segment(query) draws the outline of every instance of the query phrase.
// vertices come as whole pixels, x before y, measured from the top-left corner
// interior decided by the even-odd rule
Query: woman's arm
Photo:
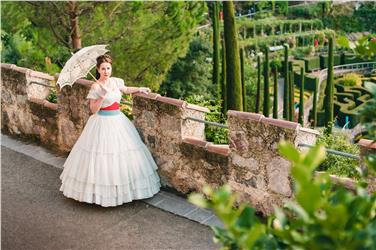
[[[141,87],[126,87],[121,90],[123,92],[121,93],[127,94],[144,93],[150,93],[150,89],[149,88]]]
[[[92,114],[94,114],[100,110],[98,109],[100,109],[104,99],[104,97],[102,96],[97,99],[90,99],[90,110]]]

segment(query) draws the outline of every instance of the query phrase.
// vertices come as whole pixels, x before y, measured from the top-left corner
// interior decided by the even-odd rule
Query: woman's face
[[[100,78],[104,80],[109,78],[111,76],[112,70],[112,66],[111,64],[107,62],[103,62],[97,69],[100,75]]]

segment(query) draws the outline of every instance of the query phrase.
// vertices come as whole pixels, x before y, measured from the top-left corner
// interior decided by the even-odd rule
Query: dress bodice
[[[125,88],[124,82],[123,80],[119,78],[111,77],[109,80],[108,87],[110,90],[105,95],[105,97],[102,103],[101,108],[107,107],[112,105],[112,104],[116,102],[119,104],[122,96],[121,90]],[[98,99],[99,97],[104,95],[104,91],[98,86],[98,87],[91,88],[88,95],[87,94],[87,99]]]

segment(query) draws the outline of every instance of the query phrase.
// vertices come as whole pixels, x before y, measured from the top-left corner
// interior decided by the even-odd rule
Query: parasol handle
[[[93,78],[93,80],[94,78],[96,82],[97,81],[96,77],[94,77],[92,73],[89,71],[89,73]]]

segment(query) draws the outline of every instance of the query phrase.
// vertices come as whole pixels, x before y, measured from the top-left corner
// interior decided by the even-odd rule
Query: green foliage
[[[332,154],[328,154],[328,155],[324,162],[320,165],[319,170],[323,171],[327,171],[328,173],[333,174],[340,176],[349,177],[359,179],[360,177],[359,171],[357,169],[359,165],[359,161],[355,159],[350,158]],[[322,133],[318,138],[317,143],[321,144],[327,148],[336,150],[357,155],[359,154],[359,150],[358,146],[350,142],[349,138],[345,135],[340,133],[333,134],[335,135]]]
[[[325,102],[326,121],[325,125],[327,130],[326,130],[328,134],[332,134],[333,121],[334,103],[333,105],[334,89],[334,84],[333,80],[334,76],[334,72],[333,68],[334,64],[334,42],[332,37],[330,37],[329,40],[328,62],[327,85],[326,84],[325,96],[326,104]]]
[[[367,132],[366,138],[376,141],[376,87],[373,91],[372,95],[372,99],[366,103],[362,110],[360,112],[360,119],[361,123],[365,126]]]
[[[269,65],[269,49],[267,46],[264,51],[265,56],[264,67],[264,95],[263,114],[266,118],[267,117],[269,116],[270,108],[269,86],[269,72],[270,74]]]
[[[52,89],[51,90],[49,95],[46,99],[50,102],[53,103],[57,103],[57,96],[56,89],[54,88]]]
[[[287,120],[289,120],[289,77],[289,72],[288,59],[289,51],[288,44],[284,44],[284,75],[283,73],[284,79],[284,87],[283,106],[283,118]]]
[[[224,124],[227,122],[224,116],[221,111],[220,100],[215,100],[211,99],[211,100],[206,99],[203,95],[193,95],[186,98],[185,97],[185,101],[189,103],[194,104],[205,107],[207,107],[211,112],[206,114],[205,120],[219,123]],[[212,142],[216,144],[228,144],[228,130],[224,128],[219,127],[215,126],[207,125],[205,127],[205,132],[206,140]]]
[[[340,40],[337,40],[337,44],[342,47],[353,50],[354,53],[359,57],[365,60],[369,60],[376,59],[376,34],[372,34],[368,35],[365,35],[361,37],[356,41],[354,42],[350,42],[347,38],[343,36],[338,39]]]
[[[240,71],[240,59],[238,41],[238,36],[234,18],[234,9],[233,2],[223,2],[224,24],[224,35],[226,50],[226,70],[227,100],[227,110],[237,110],[242,111],[243,107],[242,101],[242,91]]]
[[[40,29],[39,31],[27,17],[27,12],[23,12],[20,8],[24,3],[6,2],[2,3],[1,12],[2,19],[1,42],[1,62],[15,64],[19,66],[29,68],[35,70],[54,74],[60,71],[61,66],[59,60],[67,57],[67,53],[68,51],[57,45],[49,42],[49,40],[44,37],[46,30]]]
[[[76,2],[79,23],[81,34],[82,46],[88,46],[94,44],[108,44],[114,60],[113,74],[122,78],[131,86],[148,86],[154,90],[158,90],[161,82],[165,77],[172,64],[179,58],[186,54],[190,41],[196,31],[196,27],[204,18],[206,7],[205,2],[101,2]],[[13,27],[18,20],[10,16],[22,13],[32,24],[31,29],[39,37],[35,45],[42,51],[43,57],[48,56],[61,67],[70,58],[71,42],[71,28],[68,2],[60,2],[42,1],[40,2],[11,2],[6,4],[15,6],[11,12],[2,9],[2,24],[7,23],[5,27]],[[24,58],[36,58],[28,55]],[[6,14],[10,18],[5,18]]]
[[[190,195],[189,200],[198,206],[213,209],[216,214],[223,222],[225,228],[212,227],[215,234],[215,241],[221,243],[224,249],[350,249],[373,249],[376,243],[375,238],[376,221],[375,217],[376,197],[374,193],[369,195],[362,187],[358,187],[355,194],[342,188],[332,189],[328,175],[322,175],[316,176],[312,173],[325,158],[325,151],[323,146],[318,145],[307,152],[303,153],[298,152],[291,144],[283,142],[279,144],[280,153],[292,163],[291,175],[294,180],[295,194],[295,201],[288,201],[283,208],[276,208],[274,215],[268,217],[265,224],[261,222],[255,214],[255,210],[245,203],[235,207],[237,195],[232,194],[229,187],[225,186],[215,191],[209,187],[204,187],[203,191],[208,199],[198,193]]]
[[[211,13],[212,24],[213,30],[213,77],[212,77],[214,86],[215,85],[219,85],[220,83],[220,41],[219,20],[218,22],[219,16],[219,2],[214,1],[211,4],[212,7],[210,11]]]
[[[342,77],[335,80],[335,84],[339,84],[345,86],[361,86],[362,84],[362,80],[360,75],[355,73],[348,73],[350,74],[346,74]]]
[[[301,69],[300,76],[300,83],[299,100],[299,110],[298,121],[303,127],[304,125],[304,88],[305,74],[303,66]]]
[[[161,85],[159,92],[164,95],[178,99],[187,97],[196,94],[202,95],[207,99],[215,99],[216,95],[217,86],[213,84],[211,79],[212,63],[206,59],[211,57],[212,50],[208,34],[204,34],[195,37],[190,44],[188,53],[185,57],[178,60],[172,67],[169,72],[165,81]]]

